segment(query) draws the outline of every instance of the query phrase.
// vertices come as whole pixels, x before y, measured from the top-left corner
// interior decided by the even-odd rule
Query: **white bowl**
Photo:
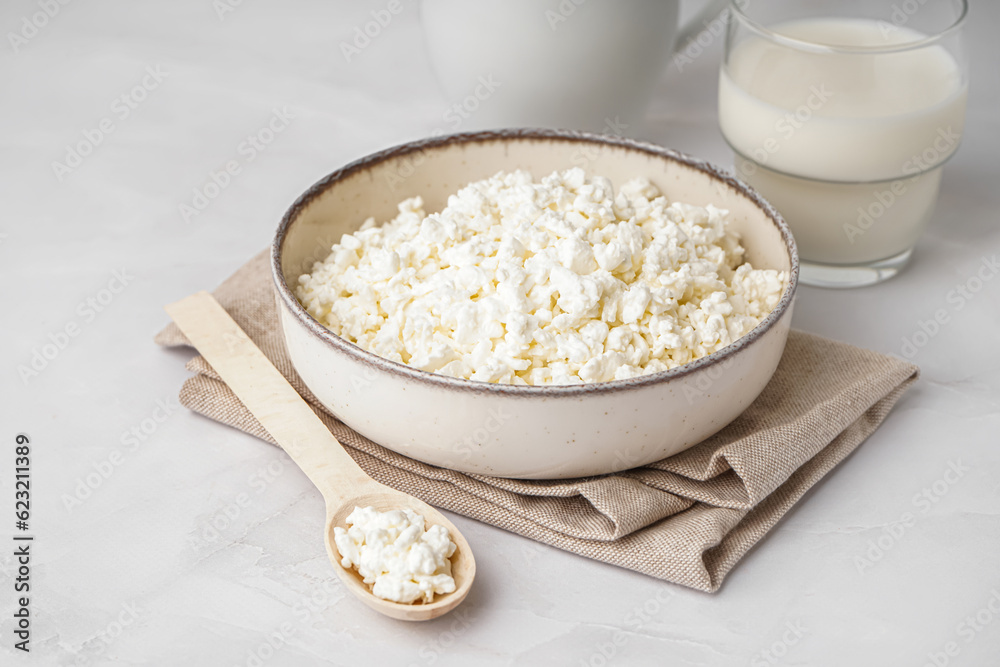
[[[514,478],[563,478],[604,474],[650,463],[687,449],[727,425],[754,400],[771,378],[785,347],[798,277],[798,260],[794,242],[784,220],[754,191],[713,166],[655,145],[575,132],[510,130],[448,136],[405,144],[355,161],[314,184],[286,213],[277,232],[272,251],[272,266],[284,339],[294,367],[316,398],[345,424],[387,448],[426,463],[471,473]],[[346,233],[355,231],[370,215],[381,221],[394,218],[398,201],[420,194],[428,211],[441,210],[449,196],[466,184],[503,170],[528,169],[537,177],[572,166],[583,166],[589,174],[607,176],[615,185],[640,175],[649,178],[669,199],[730,209],[732,227],[742,236],[747,258],[755,267],[788,271],[791,280],[777,308],[752,332],[722,350],[672,370],[626,380],[571,386],[510,386],[444,377],[378,357],[333,334],[308,314],[289,288]]]

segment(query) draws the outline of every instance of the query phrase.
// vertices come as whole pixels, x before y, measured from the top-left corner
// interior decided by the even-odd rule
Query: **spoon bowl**
[[[344,586],[370,607],[383,614],[401,620],[417,621],[433,619],[450,611],[463,601],[470,590],[475,571],[475,563],[468,543],[452,522],[437,510],[417,499],[387,487],[342,501],[339,505],[327,504],[326,549]],[[356,569],[341,566],[341,558],[334,541],[334,527],[347,528],[346,517],[357,507],[370,507],[382,512],[392,510],[410,509],[424,517],[426,529],[433,525],[441,525],[447,528],[456,549],[450,560],[456,587],[454,592],[436,596],[430,603],[417,602],[410,604],[402,604],[379,598],[372,594]]]
[[[167,306],[168,313],[188,339],[253,415],[311,480],[324,497],[326,504],[325,545],[335,570],[347,589],[371,608],[389,617],[410,621],[430,620],[451,611],[466,598],[475,576],[475,561],[470,546],[456,526],[440,512],[422,501],[373,480],[358,465],[305,401],[213,297],[204,290]],[[453,592],[437,596],[429,603],[400,603],[376,597],[354,569],[343,567],[333,537],[334,527],[347,528],[346,518],[355,508],[369,506],[379,511],[410,509],[424,517],[426,526],[441,525],[447,528],[456,549],[450,560],[456,588]]]

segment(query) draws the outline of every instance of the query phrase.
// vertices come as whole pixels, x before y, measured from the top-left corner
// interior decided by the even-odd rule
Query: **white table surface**
[[[245,0],[220,19],[212,1],[144,2],[79,0],[64,7],[15,52],[8,35],[0,46],[0,194],[0,266],[3,273],[2,487],[0,661],[5,664],[388,665],[925,665],[1000,665],[1000,606],[1000,277],[987,281],[971,300],[948,295],[1000,253],[998,3],[975,0],[969,28],[973,84],[966,141],[947,171],[937,214],[904,275],[880,286],[852,291],[800,290],[794,324],[799,328],[894,355],[941,308],[950,319],[913,357],[924,373],[877,432],[819,485],[740,563],[716,595],[700,593],[556,550],[461,517],[453,517],[475,548],[480,573],[459,613],[425,624],[403,624],[378,617],[341,593],[321,543],[323,510],[319,495],[278,449],[182,409],[174,403],[189,352],[159,350],[150,339],[167,321],[162,305],[219,282],[267,243],[288,203],[322,174],[369,152],[431,133],[446,107],[424,56],[416,7],[412,3],[350,64],[337,46],[383,2]],[[683,73],[666,65],[651,108],[650,139],[728,165],[731,159],[715,120],[715,80],[721,45],[715,43]],[[32,439],[31,655],[13,650],[13,446],[21,431]],[[213,172],[235,158],[243,170],[200,215],[185,223],[178,210]],[[114,124],[95,151],[60,181],[51,166],[104,117]],[[295,118],[252,162],[239,152],[241,141],[267,124],[274,109],[287,109]],[[22,378],[18,369],[69,325],[74,334],[38,374]],[[140,83],[148,66],[167,74],[125,118],[117,99]],[[0,26],[6,36],[39,10],[35,0],[4,0]],[[96,487],[80,503],[69,503],[89,476]]]

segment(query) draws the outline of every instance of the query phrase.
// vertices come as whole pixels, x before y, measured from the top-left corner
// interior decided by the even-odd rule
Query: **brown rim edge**
[[[799,263],[796,244],[787,224],[775,208],[753,189],[730,173],[710,163],[672,149],[641,141],[577,131],[534,129],[511,129],[446,135],[405,143],[360,158],[331,173],[314,184],[294,202],[282,218],[271,247],[271,265],[273,282],[282,301],[307,329],[329,346],[373,368],[412,380],[455,390],[523,397],[537,396],[564,397],[614,392],[656,384],[687,375],[730,358],[756,341],[782,317],[791,305],[798,287]],[[448,145],[511,141],[556,141],[594,143],[623,148],[674,161],[699,171],[744,195],[763,211],[780,232],[790,259],[789,284],[776,308],[750,332],[723,349],[669,370],[623,380],[573,385],[512,385],[454,378],[418,369],[380,357],[357,346],[336,335],[312,317],[299,302],[284,279],[280,262],[284,241],[288,231],[304,208],[344,178],[384,161]]]

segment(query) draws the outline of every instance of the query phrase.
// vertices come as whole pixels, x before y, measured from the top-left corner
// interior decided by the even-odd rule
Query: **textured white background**
[[[796,327],[892,354],[942,307],[951,319],[914,357],[925,373],[877,433],[805,498],[741,564],[716,596],[697,593],[545,547],[463,518],[454,518],[476,548],[479,578],[460,614],[416,626],[383,620],[340,593],[323,549],[321,498],[278,449],[178,408],[152,430],[159,401],[172,402],[185,376],[186,351],[157,350],[150,338],[167,320],[161,305],[199,289],[212,287],[268,243],[281,213],[306,186],[346,161],[441,128],[447,101],[438,93],[423,51],[416,6],[412,3],[350,64],[337,46],[385,2],[245,0],[221,20],[211,0],[164,2],[75,0],[15,52],[7,36],[0,45],[0,268],[3,280],[0,459],[0,662],[5,664],[528,665],[923,665],[953,640],[960,652],[946,662],[970,667],[998,664],[1000,615],[971,635],[959,626],[1000,592],[1000,276],[958,309],[947,294],[1000,252],[998,3],[976,0],[968,30],[973,62],[968,131],[964,145],[948,168],[937,215],[904,276],[877,287],[841,292],[802,288],[795,316]],[[683,73],[666,64],[651,109],[647,138],[728,165],[731,161],[713,113],[720,45],[715,43]],[[13,437],[23,431],[33,439],[33,637],[31,657],[13,651],[11,553]],[[239,159],[243,170],[200,215],[185,223],[178,210],[227,160]],[[115,126],[94,152],[60,182],[51,165],[106,116]],[[287,108],[296,118],[252,163],[238,152],[241,141],[267,124],[273,109]],[[38,375],[23,381],[16,370],[70,323],[80,330]],[[126,119],[117,116],[112,103],[140,82],[148,65],[169,74]],[[40,10],[34,0],[3,0],[0,32],[19,31],[24,17]],[[969,469],[933,503],[914,503],[955,461]],[[117,463],[84,501],[68,509],[64,500],[112,456]],[[103,295],[116,270],[132,277],[99,313],[79,304]],[[858,561],[880,537],[889,546],[879,561],[859,572]],[[154,433],[128,446],[122,434],[143,424]],[[916,517],[897,539],[886,536],[907,512]]]

